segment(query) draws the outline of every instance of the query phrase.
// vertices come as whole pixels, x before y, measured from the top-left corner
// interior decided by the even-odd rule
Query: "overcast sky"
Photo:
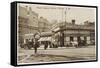
[[[80,7],[64,6],[59,6],[45,5],[41,5],[37,4],[39,5],[35,4],[26,4],[21,3],[18,5],[25,7],[27,5],[27,6],[32,8],[32,10],[39,14],[39,17],[43,16],[43,17],[47,19],[51,22],[54,20],[57,20],[58,22],[65,21],[65,10],[66,12],[66,21],[71,22],[72,19],[75,19],[77,24],[83,24],[83,22],[87,20],[93,22],[95,22],[96,18],[95,20],[96,16],[96,8],[92,8]]]

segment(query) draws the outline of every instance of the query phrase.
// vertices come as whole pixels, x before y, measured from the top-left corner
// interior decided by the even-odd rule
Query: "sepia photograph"
[[[77,6],[73,6],[69,5],[68,6],[60,5],[54,4],[56,5],[51,4],[47,5],[49,4],[23,3],[17,3],[17,42],[17,63],[18,65],[29,64],[36,64],[51,63],[55,63],[68,62],[87,61],[97,60],[97,52],[96,33],[96,19],[96,7]]]

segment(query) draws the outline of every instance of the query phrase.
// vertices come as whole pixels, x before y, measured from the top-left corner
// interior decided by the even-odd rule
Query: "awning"
[[[51,37],[42,37],[37,41],[51,41]]]
[[[50,41],[51,41],[51,37],[47,37],[47,40]]]
[[[45,38],[41,38],[37,41],[44,41]]]
[[[59,28],[57,28],[53,30],[55,32],[61,29]]]

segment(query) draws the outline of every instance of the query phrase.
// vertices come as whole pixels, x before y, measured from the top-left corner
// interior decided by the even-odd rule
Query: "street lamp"
[[[66,22],[66,7],[65,9],[65,24]]]

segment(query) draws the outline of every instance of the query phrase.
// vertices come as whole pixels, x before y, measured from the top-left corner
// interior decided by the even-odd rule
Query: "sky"
[[[55,6],[51,5],[45,5],[37,4],[39,5],[35,4],[26,4],[20,3],[19,5],[23,7],[27,6],[32,8],[32,11],[34,11],[39,14],[39,17],[41,17],[41,16],[47,19],[47,21],[48,19],[50,23],[51,22],[57,20],[59,22],[65,21],[66,19],[67,22],[71,22],[72,19],[75,19],[76,20],[76,24],[83,24],[83,22],[89,20],[87,21],[95,22],[96,20],[96,8],[81,7],[66,6],[62,6],[54,5]]]

